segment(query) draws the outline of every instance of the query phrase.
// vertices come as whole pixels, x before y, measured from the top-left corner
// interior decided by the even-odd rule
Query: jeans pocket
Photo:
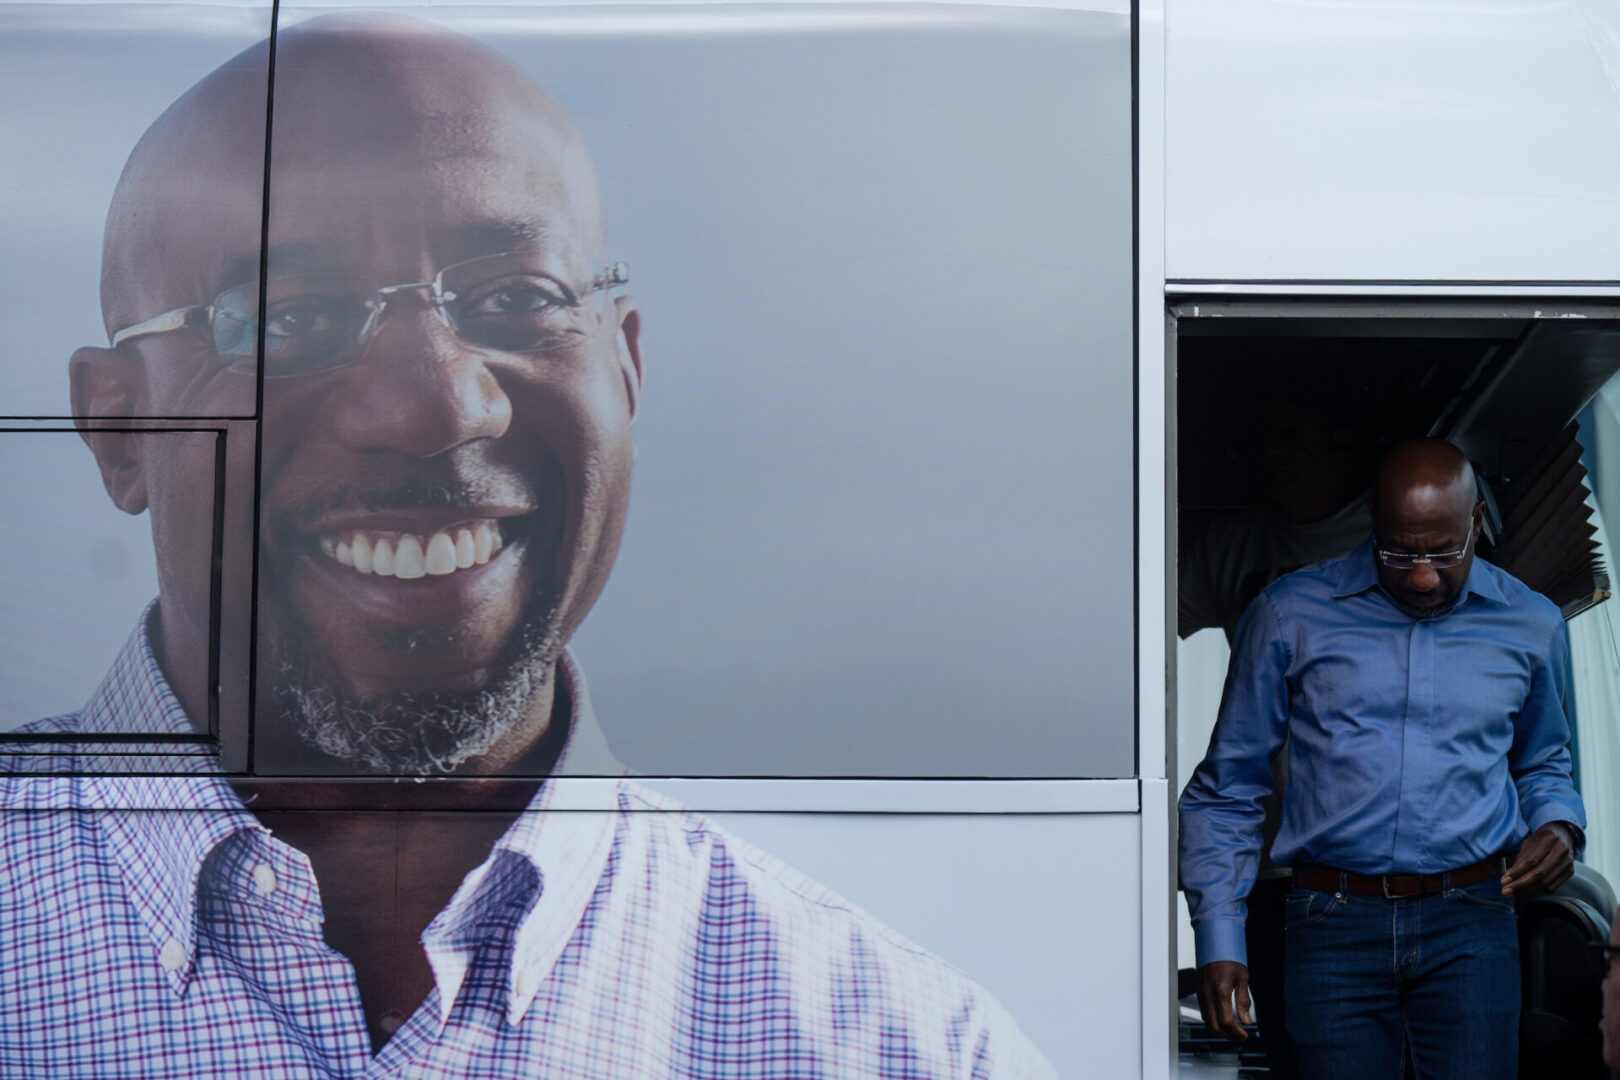
[[[1500,878],[1490,878],[1470,885],[1451,888],[1442,894],[1447,902],[1493,910],[1509,914],[1515,911],[1513,900],[1502,895]]]
[[[1284,910],[1284,930],[1291,931],[1319,923],[1340,907],[1343,902],[1342,894],[1295,888],[1286,895]]]

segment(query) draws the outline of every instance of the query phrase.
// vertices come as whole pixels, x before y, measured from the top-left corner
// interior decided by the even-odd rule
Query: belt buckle
[[[1380,879],[1382,894],[1386,900],[1390,900],[1417,897],[1423,895],[1423,880],[1421,875],[1397,875],[1385,874]],[[1415,877],[1416,885],[1415,891],[1392,894],[1390,890],[1390,882],[1393,877]]]

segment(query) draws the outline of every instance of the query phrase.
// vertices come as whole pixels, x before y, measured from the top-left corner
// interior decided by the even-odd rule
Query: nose
[[[1407,585],[1409,589],[1418,592],[1430,592],[1440,588],[1441,580],[1437,571],[1428,562],[1422,562],[1414,565],[1408,573],[1407,578]]]
[[[338,438],[352,449],[394,451],[420,457],[432,457],[469,441],[500,437],[511,427],[512,402],[479,352],[465,344],[439,319],[426,298],[391,297],[375,336],[359,359],[343,371],[336,411]]]

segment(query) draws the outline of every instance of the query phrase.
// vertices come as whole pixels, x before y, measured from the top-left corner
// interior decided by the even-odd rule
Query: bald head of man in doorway
[[[1388,454],[1379,468],[1373,494],[1373,516],[1378,556],[1378,581],[1401,608],[1418,618],[1442,614],[1454,606],[1472,567],[1483,516],[1474,471],[1466,456],[1452,444],[1436,438],[1401,443]]]

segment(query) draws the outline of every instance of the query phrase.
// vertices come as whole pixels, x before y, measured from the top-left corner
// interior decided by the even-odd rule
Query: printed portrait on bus
[[[786,796],[776,781],[1070,780],[1134,775],[1129,22],[1120,12],[856,9],[806,20],[788,8],[298,10],[219,9],[183,28],[154,8],[109,6],[16,14],[8,81],[29,93],[102,60],[110,120],[59,138],[96,143],[93,156],[50,155],[44,118],[18,120],[42,155],[1,224],[19,256],[5,281],[43,299],[0,310],[24,358],[4,380],[6,529],[54,520],[60,551],[3,573],[12,596],[0,659],[0,821],[18,902],[0,909],[15,974],[0,981],[0,1057],[25,1075],[350,1075],[385,1066],[415,1075],[1048,1076],[1078,1051],[1066,1024],[1088,929],[1059,929],[1081,874],[1049,853],[1077,836],[1065,816],[927,793],[884,816],[860,795]],[[1021,894],[1022,926],[994,890],[963,893],[934,918],[954,862],[1006,880]],[[691,809],[681,795],[710,779],[749,795]],[[1079,114],[1031,108],[1054,93],[1079,102]]]

